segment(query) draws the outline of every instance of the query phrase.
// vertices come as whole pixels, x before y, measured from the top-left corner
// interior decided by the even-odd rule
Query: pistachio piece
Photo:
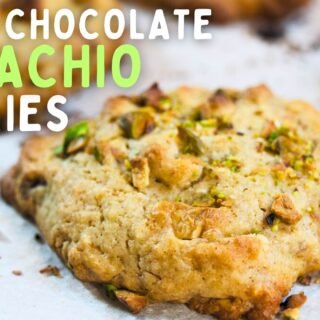
[[[172,102],[170,98],[168,97],[164,97],[160,98],[156,107],[159,111],[165,111],[169,110],[172,106]]]
[[[180,157],[173,157],[168,151],[167,146],[159,144],[154,144],[145,150],[144,155],[148,160],[150,168],[150,175],[155,179],[169,186],[178,186],[181,188],[185,188],[195,182],[201,179],[203,171],[201,160],[191,155],[184,155]]]
[[[216,123],[215,127],[219,130],[226,130],[234,128],[231,122],[230,123],[230,118],[233,112],[235,107],[235,103],[234,103],[237,99],[237,93],[230,90],[226,90],[220,89],[215,92],[209,97],[208,101],[201,105],[198,110],[199,114],[199,120],[204,120],[215,119]]]
[[[62,144],[60,144],[53,149],[53,154],[58,157],[63,155],[64,153],[64,145]]]
[[[298,279],[298,283],[304,286],[310,286],[310,285],[312,282],[312,276],[310,275],[303,275],[305,276],[300,276]]]
[[[191,130],[183,126],[179,126],[178,129],[178,135],[181,141],[182,145],[182,152],[185,153],[195,154],[195,155],[199,156],[203,154],[205,149],[204,145],[200,138],[194,134]]]
[[[159,83],[154,83],[151,87],[142,94],[139,96],[133,99],[133,102],[137,104],[142,107],[149,106],[153,107],[159,111],[165,111],[171,108],[171,103],[170,98],[166,96],[160,88],[158,84]]]
[[[111,284],[107,284],[105,287],[106,292],[109,297],[111,298],[115,298],[115,292],[117,291],[117,287]]]
[[[300,316],[300,310],[297,308],[287,308],[289,309],[285,309],[282,313],[282,316],[284,320],[298,320]]]
[[[73,154],[79,151],[84,148],[87,142],[87,137],[83,136],[80,136],[71,141],[67,148],[66,152],[68,155]]]
[[[266,141],[265,150],[271,153],[279,155],[283,155],[290,154],[296,143],[298,142],[296,138],[298,138],[293,131],[288,128],[283,126],[277,127],[276,126],[273,121],[269,121],[263,130],[261,135]]]
[[[191,205],[195,207],[213,207],[215,203],[215,199],[210,194],[206,193],[202,193],[198,194],[195,194],[192,199]]]
[[[267,122],[263,129],[261,133],[261,136],[266,139],[268,139],[268,138],[273,132],[277,130],[276,123],[275,125],[274,121],[267,121]]]
[[[222,96],[234,102],[238,100],[240,96],[239,90],[238,92],[237,90],[230,88],[221,88],[217,89],[214,95],[215,96]]]
[[[294,224],[298,222],[302,217],[302,215],[296,210],[292,201],[288,195],[284,194],[280,194],[275,197],[271,207],[271,212],[273,213],[282,220],[286,223],[290,224]]]
[[[213,160],[211,164],[212,166],[216,167],[220,167],[227,168],[231,171],[237,173],[235,172],[239,172],[242,166],[242,164],[237,158],[233,157],[226,157],[226,158],[219,160]]]
[[[214,187],[212,187],[209,192],[210,192],[210,195],[216,199],[221,200],[222,200],[222,201],[227,199],[227,197],[224,192],[219,191]]]
[[[265,218],[266,222],[271,228],[272,232],[277,232],[279,230],[279,226],[280,222],[279,218],[277,218],[275,214],[272,213],[270,214]]]
[[[268,146],[269,146],[271,150],[276,151],[277,151],[277,146],[275,143],[276,140],[281,137],[286,136],[288,135],[289,131],[289,129],[285,127],[280,127],[271,132],[270,133],[267,137]]]
[[[150,175],[150,170],[147,158],[140,157],[136,157],[138,158],[135,158],[130,161],[130,165],[132,174],[132,180],[134,187],[136,187],[140,191],[145,189],[149,185],[150,181],[149,177]]]
[[[316,168],[313,154],[315,146],[315,141],[307,140],[300,136],[295,129],[282,126],[277,128],[273,122],[269,122],[262,132],[262,137],[266,139],[265,150],[266,151],[276,155],[280,155],[284,163],[286,164],[295,170],[311,175],[316,173]]]
[[[96,161],[100,163],[102,163],[102,156],[98,147],[97,146],[93,148],[93,155]]]
[[[145,296],[142,296],[135,293],[124,290],[116,290],[115,293],[116,298],[127,308],[133,313],[136,314],[140,312],[144,309],[147,304],[147,300]]]
[[[124,131],[124,133],[127,138],[138,139],[144,135],[153,131],[155,127],[155,121],[153,116],[148,111],[144,111],[134,111],[126,114],[122,116],[119,120],[119,124],[120,128]]]
[[[192,129],[196,127],[196,122],[192,120],[188,120],[184,122],[180,125],[186,128],[190,128]]]
[[[64,140],[63,144],[59,146],[55,149],[55,155],[60,156],[65,156],[73,154],[84,149],[84,148],[87,144],[89,136],[89,123],[85,121],[75,124],[67,129]]]
[[[37,172],[30,172],[29,174],[25,175],[20,183],[20,187],[19,187],[22,198],[26,200],[29,199],[31,191],[37,188],[42,187],[46,187],[47,185],[47,181],[45,177],[41,174]]]
[[[307,298],[304,293],[305,292],[301,292],[298,294],[294,294],[288,297],[284,303],[284,306],[286,309],[291,308],[299,308],[304,305],[307,300]]]
[[[227,207],[231,207],[233,202],[229,199],[227,197],[224,193],[216,191],[215,192],[212,188],[209,193],[202,193],[193,195],[191,199],[193,201],[191,202],[187,200],[186,203],[190,203],[193,207],[211,207],[216,208]]]
[[[216,128],[218,125],[218,120],[214,118],[209,119],[202,120],[198,123],[204,128]]]

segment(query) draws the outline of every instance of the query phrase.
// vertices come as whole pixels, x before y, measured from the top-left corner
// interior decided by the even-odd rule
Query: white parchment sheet
[[[241,88],[260,83],[266,83],[278,94],[291,98],[303,98],[320,108],[320,0],[314,2],[310,8],[301,12],[286,27],[286,35],[277,42],[267,42],[256,35],[252,24],[244,23],[221,27],[212,26],[213,37],[211,41],[200,43],[192,40],[192,25],[188,25],[185,41],[172,40],[168,41],[138,41],[133,43],[140,49],[142,57],[142,76],[137,85],[132,89],[125,91],[115,87],[110,77],[104,90],[91,88],[71,97],[66,109],[72,117],[93,116],[101,109],[103,102],[107,97],[120,93],[139,92],[157,80],[165,90],[173,89],[177,86],[184,84],[203,86],[214,89],[223,86]],[[208,316],[203,316],[191,311],[187,307],[168,304],[150,306],[138,316],[133,316],[105,298],[103,294],[93,286],[78,282],[62,264],[55,254],[45,245],[37,243],[34,239],[37,230],[32,224],[21,217],[11,208],[0,200],[0,320],[43,320],[67,320],[71,319],[82,320],[92,319],[97,320],[136,319],[155,320],[184,319],[213,319]],[[17,159],[20,144],[27,135],[18,132],[13,134],[0,134],[0,172],[1,176]],[[320,312],[320,287],[315,285],[307,288],[295,287],[294,291],[304,290],[308,297],[308,301],[302,309],[302,320],[318,320]],[[43,276],[38,271],[49,264],[57,265],[62,271],[63,279]],[[143,31],[149,24],[152,15],[143,9],[139,10],[139,26]],[[19,277],[12,274],[12,270],[21,270],[24,274]],[[170,20],[171,29],[176,30],[175,20]]]

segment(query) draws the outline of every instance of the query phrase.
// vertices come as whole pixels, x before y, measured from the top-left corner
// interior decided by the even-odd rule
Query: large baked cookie
[[[79,279],[103,284],[136,313],[148,302],[153,303],[163,301],[186,303],[195,310],[229,320],[238,319],[242,316],[255,320],[271,319],[278,312],[281,301],[289,292],[298,277],[320,269],[320,220],[319,209],[320,197],[319,176],[320,154],[320,113],[303,101],[287,101],[274,96],[266,87],[261,86],[242,91],[220,89],[213,92],[202,89],[183,87],[167,95],[155,85],[142,95],[133,97],[120,96],[109,100],[98,118],[73,125],[65,134],[34,137],[25,142],[19,161],[2,180],[2,192],[4,199],[24,214],[35,220],[47,241]]]
[[[183,8],[188,8],[192,10],[199,8],[211,8],[213,11],[213,22],[223,23],[243,19],[259,17],[270,19],[279,19],[291,13],[297,9],[307,4],[310,0],[196,0],[198,1],[190,0],[136,0],[149,5],[152,4],[160,7]]]
[[[0,48],[5,45],[13,45],[18,60],[23,83],[23,88],[17,89],[10,85],[6,85],[0,89],[0,117],[3,118],[6,113],[7,104],[6,103],[8,95],[13,94],[17,99],[21,95],[30,94],[41,95],[41,106],[46,106],[47,99],[56,94],[67,95],[70,91],[79,89],[81,85],[81,73],[79,69],[74,71],[73,84],[73,88],[64,88],[63,84],[64,66],[64,46],[68,44],[73,45],[73,59],[81,59],[81,46],[87,44],[91,45],[90,68],[91,77],[94,81],[96,73],[96,45],[101,44],[105,45],[105,65],[107,69],[110,66],[113,53],[116,48],[120,43],[119,41],[112,41],[104,36],[103,25],[104,12],[108,11],[109,9],[118,7],[118,0],[90,0],[86,1],[62,0],[0,0],[0,26],[2,31],[0,35]],[[81,35],[79,31],[75,31],[71,39],[67,40],[61,40],[56,37],[53,31],[53,22],[51,23],[50,36],[50,40],[43,40],[41,37],[36,40],[30,40],[30,10],[34,8],[38,9],[40,16],[43,9],[50,9],[50,18],[53,19],[57,11],[62,8],[68,8],[72,10],[78,22],[80,15],[87,7],[96,9],[99,13],[99,17],[89,20],[89,30],[99,32],[101,36],[95,40],[85,40]],[[43,56],[40,61],[39,70],[40,75],[46,78],[52,77],[56,79],[56,85],[48,89],[41,89],[34,86],[29,77],[28,68],[29,58],[32,51],[36,46],[47,44],[51,46],[56,50],[54,56]],[[6,34],[4,25],[7,13],[16,8],[22,9],[25,13],[24,19],[16,18],[14,24],[14,30],[26,33],[26,38],[21,40],[11,40]]]

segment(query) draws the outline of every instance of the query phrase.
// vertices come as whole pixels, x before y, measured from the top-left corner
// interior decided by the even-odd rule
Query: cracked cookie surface
[[[109,100],[98,118],[73,125],[65,134],[34,137],[25,142],[19,161],[2,180],[2,193],[4,198],[21,212],[35,220],[47,241],[79,279],[108,285],[121,290],[115,295],[134,312],[138,312],[145,304],[166,301],[186,304],[192,309],[227,320],[246,318],[256,320],[271,319],[279,310],[280,304],[298,278],[320,269],[319,220],[320,189],[319,185],[320,145],[320,114],[313,108],[303,101],[287,101],[275,96],[264,85],[241,91],[222,89],[212,91],[196,88],[182,87],[167,95],[155,85],[143,94],[131,97],[121,96]]]

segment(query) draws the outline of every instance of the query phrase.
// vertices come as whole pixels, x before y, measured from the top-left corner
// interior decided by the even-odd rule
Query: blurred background
[[[239,22],[223,25],[212,25],[207,28],[213,35],[213,39],[208,41],[196,41],[192,39],[193,26],[191,22],[187,24],[186,36],[182,42],[175,38],[177,27],[176,20],[168,15],[169,26],[172,37],[169,41],[157,40],[150,41],[146,40],[130,41],[140,50],[142,62],[142,74],[138,83],[125,93],[138,92],[149,86],[152,82],[157,81],[164,89],[169,90],[184,84],[202,86],[213,89],[222,86],[241,88],[260,83],[265,83],[278,94],[290,98],[302,98],[320,107],[320,0],[314,0],[306,7],[294,13],[280,22],[252,21]],[[85,116],[99,111],[103,102],[107,96],[123,93],[123,89],[116,88],[109,76],[104,89],[90,89],[77,94],[70,99],[67,110],[74,111],[80,104],[81,113]],[[128,15],[130,8],[138,8],[138,30],[147,31],[153,16],[153,10],[126,3],[125,9]],[[96,96],[96,104],[92,103],[92,96]],[[130,64],[123,67],[129,71]]]

